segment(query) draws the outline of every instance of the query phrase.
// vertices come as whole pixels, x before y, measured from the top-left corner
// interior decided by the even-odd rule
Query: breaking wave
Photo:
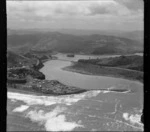
[[[47,106],[55,104],[61,104],[72,105],[72,103],[75,103],[85,98],[90,98],[98,95],[101,91],[99,90],[93,90],[95,91],[90,91],[83,93],[70,95],[56,96],[49,96],[51,97],[45,96],[40,96],[25,94],[10,92],[9,91],[7,95],[8,97],[8,98],[14,101],[15,100],[23,101],[24,102],[29,105],[43,105]]]
[[[20,93],[8,92],[7,97],[12,100],[11,101],[15,102],[17,100],[22,101],[28,104],[29,105],[42,105],[49,106],[55,104],[61,104],[72,105],[72,104],[77,102],[83,99],[88,98],[94,97],[98,95],[99,93],[103,93],[118,92],[118,90],[114,90],[110,89],[112,90],[93,90],[82,93],[69,95],[53,96],[41,96],[25,94]],[[127,93],[130,91],[120,91],[123,93]]]
[[[13,112],[22,112],[28,109],[30,107],[26,105],[21,105],[21,106],[14,109]]]
[[[123,117],[127,122],[128,120],[131,124],[135,125],[136,124],[140,126],[144,126],[143,125],[141,122],[141,116],[142,115],[138,114],[133,115],[135,114],[123,113]]]

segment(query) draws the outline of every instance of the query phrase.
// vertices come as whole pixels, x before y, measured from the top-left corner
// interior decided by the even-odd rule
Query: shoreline
[[[143,84],[143,73],[138,73],[138,71],[130,71],[127,69],[121,69],[112,67],[107,67],[103,66],[101,67],[90,64],[85,64],[77,62],[72,62],[70,66],[64,67],[61,69],[63,70],[71,72],[74,72],[87,75],[92,75],[109,77],[118,78],[126,79],[131,81],[135,81],[140,83]],[[33,91],[32,87],[31,89],[12,88],[14,87],[11,88],[11,86],[9,86],[7,87],[8,91],[20,91],[29,94],[48,96],[53,96],[68,95],[81,93],[86,92],[86,90],[81,88],[76,87],[76,89],[75,91],[64,93],[62,90],[62,93],[58,93],[58,94],[54,92],[46,93],[42,92],[42,90],[39,90],[39,91],[35,89]],[[60,60],[57,58],[58,59],[54,58],[56,59],[50,59],[42,60],[42,62],[43,66],[38,69],[37,71],[40,72],[40,70],[44,67],[44,63],[48,62],[48,61],[57,59]],[[71,89],[74,87],[59,83],[61,84],[61,86],[60,88],[58,87],[59,90],[63,89],[63,87],[69,87],[67,88]],[[45,80],[38,80],[42,82],[43,81],[48,84],[47,81],[54,81],[52,80],[47,80],[43,79]],[[130,77],[128,74],[132,74],[131,75]],[[51,89],[55,88],[55,86],[51,86],[54,87]],[[42,87],[45,89],[47,88]],[[132,73],[133,73],[134,73],[133,76]],[[26,86],[26,84],[23,85]],[[37,84],[38,86],[38,83]]]
[[[93,67],[89,69],[89,67],[87,67],[88,65],[83,64],[80,66],[81,65],[77,62],[78,63],[73,63],[69,66],[62,68],[62,70],[69,71],[69,72],[73,72],[81,74],[89,75],[104,76],[108,77],[119,78],[126,79],[132,81],[136,81],[143,84],[143,80],[139,79],[136,79],[132,77],[129,77],[125,75],[120,74],[116,72],[115,71],[114,69],[110,67],[111,68],[107,67],[98,67],[99,72],[98,70],[98,72],[93,71],[94,67],[94,65],[91,66]],[[120,69],[116,69],[122,71],[129,72],[128,70],[124,69],[125,70]],[[115,73],[113,74],[112,74],[108,71],[111,70]],[[139,74],[138,73],[138,72],[135,71],[135,73]],[[101,71],[103,72],[100,72]]]
[[[30,91],[18,89],[13,88],[9,87],[7,88],[7,92],[19,93],[26,94],[30,94],[38,96],[46,96],[46,95],[41,93]]]
[[[33,80],[31,81],[30,81],[24,84],[16,84],[18,83],[12,84],[8,84],[7,89],[11,91],[21,91],[27,93],[35,93],[36,95],[53,96],[68,95],[81,93],[89,91],[89,90],[77,87],[73,87],[73,86],[66,85],[56,80]]]
[[[80,92],[73,93],[63,94],[57,94],[59,95],[53,94],[47,94],[40,92],[29,90],[21,89],[17,89],[9,87],[7,88],[7,92],[19,93],[17,92],[24,94],[28,94],[32,95],[30,94],[37,96],[46,96],[49,97],[49,96],[53,97],[51,96],[55,97],[68,95],[79,94],[89,91],[91,90],[88,90]]]
[[[90,89],[89,91],[89,89],[83,92],[68,94],[63,94],[59,95],[51,94],[46,94],[39,92],[32,91],[21,89],[16,89],[9,87],[8,88],[7,92],[20,93],[24,94],[28,94],[38,96],[46,96],[49,97],[49,96],[53,97],[51,96],[55,97],[69,95],[76,94],[80,94],[85,92],[98,90],[99,92],[99,90],[105,92],[111,92],[126,93],[132,93],[132,90],[126,89],[114,89],[116,88],[108,89],[110,88],[102,89]]]

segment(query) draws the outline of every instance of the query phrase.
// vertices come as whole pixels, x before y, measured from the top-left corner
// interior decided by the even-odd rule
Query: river
[[[139,83],[139,82],[118,78],[99,76],[87,75],[61,70],[65,67],[71,65],[71,61],[76,61],[79,59],[93,58],[97,58],[111,57],[109,56],[93,56],[77,55],[73,58],[68,57],[64,54],[57,54],[56,56],[61,60],[53,60],[45,62],[44,66],[41,70],[46,76],[47,80],[55,79],[67,85],[80,87],[81,88],[92,89],[94,90],[83,93],[74,95],[65,95],[56,97],[50,96],[39,96],[31,94],[27,94],[19,92],[8,92],[8,111],[9,115],[7,118],[9,119],[8,123],[9,125],[8,130],[43,131],[143,131],[143,125],[140,121],[140,118],[143,107],[143,84]],[[103,89],[127,89],[126,92],[115,92],[100,90]],[[14,121],[12,124],[12,120]]]

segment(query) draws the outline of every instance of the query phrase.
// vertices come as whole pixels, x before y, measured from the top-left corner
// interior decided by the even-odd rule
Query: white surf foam
[[[21,106],[14,109],[13,112],[22,112],[28,109],[30,107],[26,105],[21,105]]]
[[[11,101],[15,103],[17,101],[13,99]]]
[[[53,111],[47,113],[43,113],[45,112],[41,110],[37,111],[39,112],[35,111],[31,111],[28,113],[27,113],[26,117],[28,117],[34,122],[39,122],[40,125],[44,124],[46,130],[49,131],[70,131],[77,127],[83,127],[82,125],[78,124],[75,122],[67,122],[66,119],[65,115],[61,115],[59,114],[63,112],[67,109],[64,107],[60,107],[58,106],[54,108]]]
[[[26,111],[24,114],[25,114],[25,117],[27,117],[31,119],[31,121],[36,122],[38,122],[41,126],[41,124],[44,125],[46,130],[49,131],[70,131],[76,128],[77,127],[83,127],[80,122],[66,121],[66,116],[63,114],[59,114],[65,111],[67,107],[66,108],[58,106],[61,104],[71,105],[79,101],[86,98],[90,98],[98,95],[101,91],[99,90],[100,91],[94,90],[96,91],[90,91],[83,93],[71,95],[55,96],[39,96],[26,94],[10,92],[9,91],[7,95],[8,99],[13,100],[22,101],[32,108],[33,110],[29,112]],[[54,110],[49,112],[45,112],[42,110],[38,110],[32,105],[42,105],[49,106],[54,104],[57,104],[57,106]],[[17,108],[13,111],[21,111],[25,110],[25,107],[22,106],[22,107]]]
[[[130,115],[128,114],[130,113],[123,113],[123,118],[128,121],[130,121],[130,123],[135,124],[143,125],[141,122],[141,115],[137,114],[133,115],[134,114]]]
[[[83,99],[86,98],[90,98],[98,95],[101,91],[99,90],[93,90],[95,91],[90,91],[83,93],[70,95],[56,96],[40,96],[25,94],[20,93],[8,92],[7,97],[12,100],[17,100],[22,101],[28,104],[29,105],[43,105],[47,106],[60,103],[61,104],[72,105],[74,103],[78,102],[78,101]]]

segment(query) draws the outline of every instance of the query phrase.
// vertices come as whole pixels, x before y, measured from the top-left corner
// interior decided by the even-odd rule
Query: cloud
[[[107,2],[98,3],[94,3],[94,4],[90,6],[89,11],[90,9],[90,14],[93,15],[108,15],[106,14],[111,15],[129,15],[130,13],[130,11],[124,6],[114,1],[105,1]]]
[[[131,7],[133,7],[135,9],[141,9],[137,7],[141,7],[140,4],[133,4],[133,1],[134,0],[125,0],[127,1],[121,0],[123,2],[120,2],[120,0],[102,0],[98,1],[43,1],[45,2],[37,1],[22,1],[24,2],[16,1],[7,1],[7,8],[8,18],[13,16],[15,17],[17,16],[26,18],[28,16],[32,16],[33,18],[37,17],[41,17],[42,20],[45,17],[54,17],[52,18],[58,17],[56,18],[63,17],[71,17],[76,16],[80,17],[85,16],[101,15],[105,15],[109,14],[114,15],[130,15],[131,13]],[[131,1],[132,1],[132,3],[130,2]]]
[[[8,24],[11,25],[13,24],[18,26],[22,24],[26,22],[35,22],[34,26],[35,25],[40,22],[44,22],[49,23],[55,22],[57,24],[61,25],[71,26],[79,24],[78,27],[82,27],[83,23],[86,23],[92,26],[94,25],[94,21],[92,21],[92,19],[101,23],[103,23],[103,21],[107,21],[111,23],[111,20],[117,21],[131,19],[131,17],[136,17],[137,15],[140,21],[143,16],[143,6],[140,0],[98,0],[96,1],[20,1],[7,1],[7,12]],[[57,27],[59,25],[54,25]],[[17,23],[19,24],[15,24],[15,22]],[[92,25],[90,24],[93,23]]]
[[[103,3],[94,3],[90,5],[88,9],[89,9],[90,13],[90,15],[95,15],[104,14],[108,14],[112,13],[108,8],[108,4],[110,3],[106,2],[108,3],[104,2],[106,3],[101,2]],[[111,1],[111,3],[112,3],[112,2]]]
[[[143,0],[114,0],[117,2],[125,6],[126,7],[130,10],[135,11],[139,11],[137,10],[141,9],[143,10],[144,6],[144,4]]]
[[[65,15],[73,16],[71,15],[85,16],[90,14],[90,15],[110,13],[118,13],[119,10],[118,9],[124,10],[123,6],[112,0],[106,1],[102,0],[100,1],[64,1],[43,1],[45,2],[37,1],[31,1],[33,2],[25,1],[21,2],[15,1],[17,2],[11,1],[7,2],[8,14],[12,12],[18,12],[18,13],[23,15],[28,14],[32,14],[36,16],[46,17],[49,16],[60,15],[67,16]]]

